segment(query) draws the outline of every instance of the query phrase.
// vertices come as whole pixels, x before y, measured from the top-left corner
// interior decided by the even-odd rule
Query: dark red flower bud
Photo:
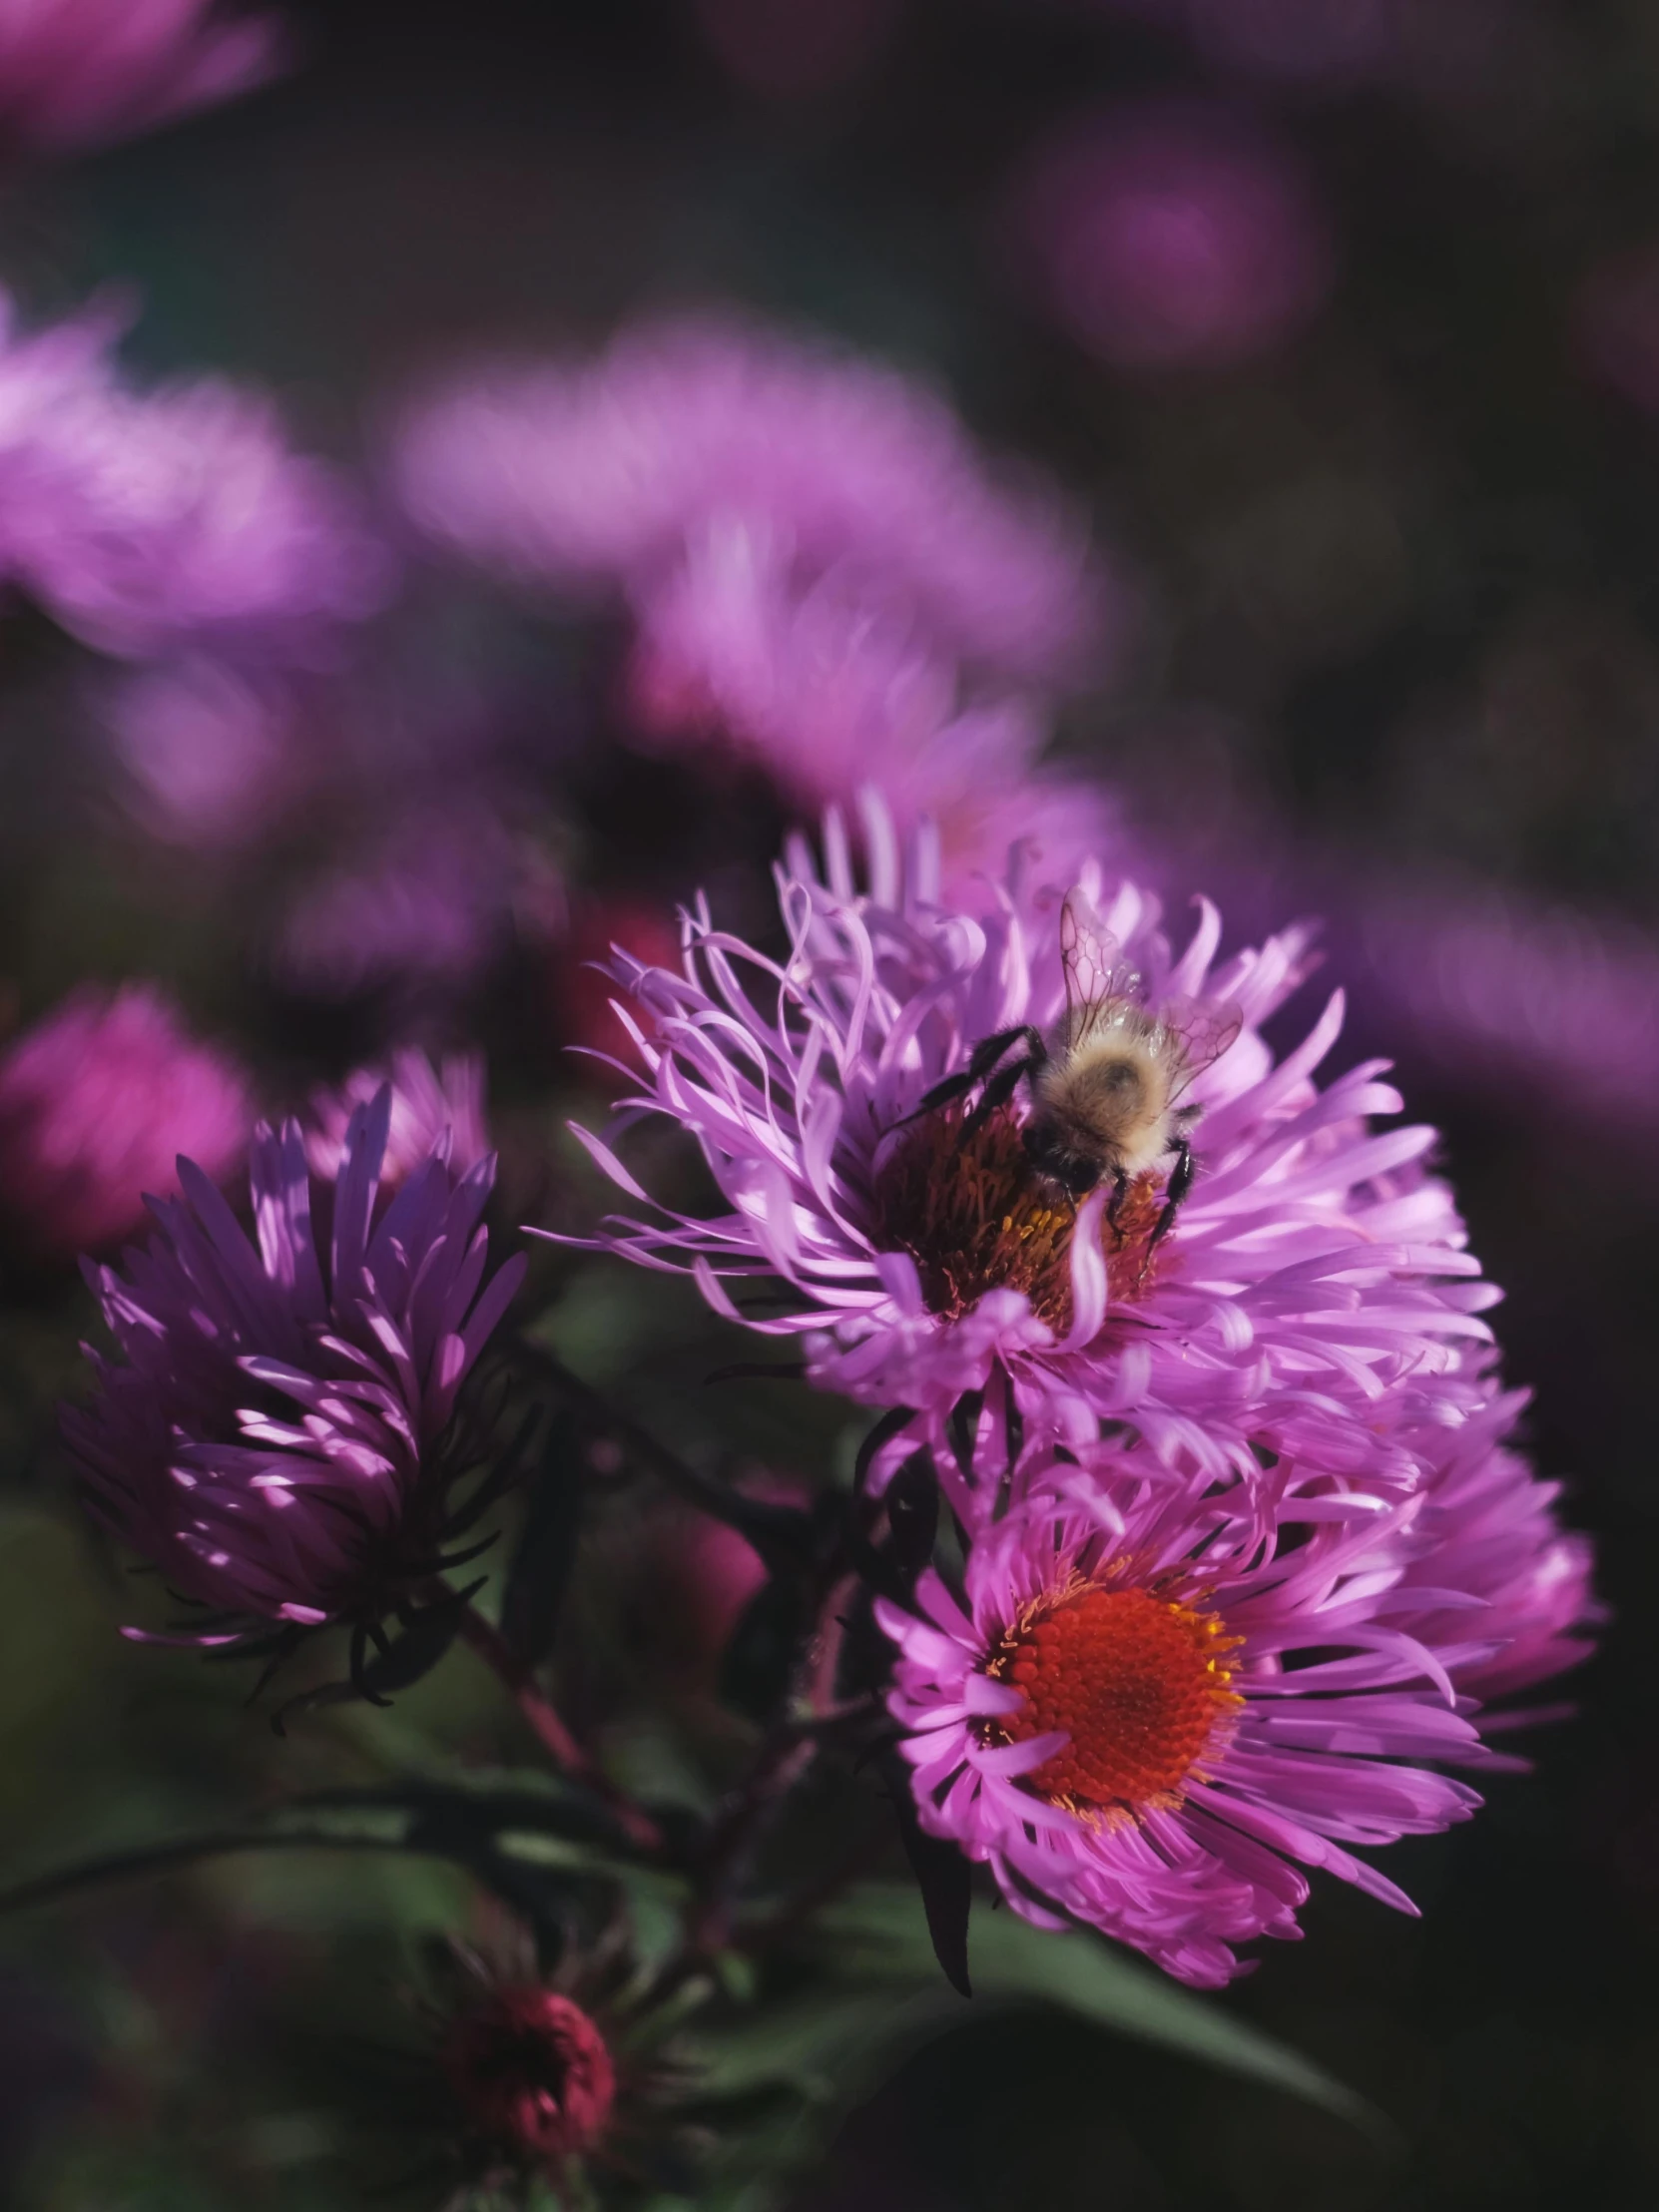
[[[603,2036],[594,2021],[569,1997],[534,1986],[510,1985],[498,1989],[453,2023],[440,2049],[439,2062],[479,2134],[526,2161],[551,2166],[592,2149],[606,2130],[615,2095],[615,2069]]]

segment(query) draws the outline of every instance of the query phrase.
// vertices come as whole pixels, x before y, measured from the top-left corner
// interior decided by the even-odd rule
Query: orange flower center
[[[904,1134],[876,1178],[877,1242],[882,1250],[901,1250],[913,1257],[929,1310],[946,1320],[958,1320],[992,1289],[1006,1287],[1025,1293],[1036,1316],[1063,1335],[1072,1317],[1071,1243],[1078,1207],[1038,1175],[1024,1149],[1020,1123],[1011,1111],[999,1111],[965,1137],[966,1108],[957,1103],[924,1117]],[[1148,1241],[1162,1211],[1162,1191],[1149,1173],[1132,1183],[1114,1229],[1101,1218],[1100,1235],[1113,1304],[1138,1298],[1150,1279]]]
[[[1220,1618],[1143,1587],[1112,1587],[1077,1583],[1028,1609],[995,1652],[986,1672],[1023,1693],[1024,1705],[989,1725],[989,1740],[1016,1744],[1056,1730],[1068,1734],[1069,1743],[1024,1779],[1027,1787],[1050,1801],[1086,1813],[1127,1818],[1175,1804],[1224,1716],[1240,1704],[1225,1657],[1242,1639],[1227,1636]]]

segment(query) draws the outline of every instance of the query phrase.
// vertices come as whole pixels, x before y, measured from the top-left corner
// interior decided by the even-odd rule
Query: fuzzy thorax
[[[1052,1132],[1054,1145],[1068,1156],[1095,1162],[1105,1177],[1118,1170],[1132,1178],[1151,1172],[1169,1153],[1173,1134],[1171,1066],[1150,1037],[1119,1023],[1105,1036],[1090,1038],[1060,1053],[1043,1067],[1034,1081],[1035,1119]]]

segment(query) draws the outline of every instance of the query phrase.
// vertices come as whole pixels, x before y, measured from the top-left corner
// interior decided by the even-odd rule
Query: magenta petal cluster
[[[622,591],[644,606],[711,530],[738,531],[801,592],[828,576],[965,661],[1033,678],[1068,671],[1094,646],[1103,586],[1087,562],[1085,534],[1042,488],[991,472],[943,401],[895,373],[743,322],[714,320],[649,323],[625,331],[596,360],[482,367],[418,402],[402,420],[393,457],[398,488],[412,520],[436,539],[527,582]]]
[[[159,1568],[169,1589],[203,1611],[193,1642],[238,1642],[271,1625],[372,1620],[432,1574],[458,1525],[454,1486],[469,1470],[455,1431],[458,1394],[523,1277],[524,1257],[512,1257],[486,1283],[487,1235],[480,1221],[493,1179],[491,1159],[457,1175],[439,1148],[381,1212],[375,1205],[391,1115],[389,1087],[353,1113],[333,1184],[313,1187],[298,1125],[258,1132],[250,1176],[257,1239],[252,1244],[223,1197],[191,1162],[181,1163],[183,1198],[156,1204],[157,1234],[116,1268],[87,1271],[124,1363],[92,1355],[99,1388],[86,1405],[65,1409],[62,1423],[92,1509],[117,1537]],[[325,1230],[312,1217],[316,1200],[325,1199]]]
[[[270,77],[281,59],[283,39],[276,16],[223,9],[217,0],[5,0],[0,9],[0,135],[34,150],[57,153],[108,143],[240,94]]]
[[[109,355],[119,320],[101,309],[30,335],[19,328],[10,300],[0,293],[0,573],[39,600],[62,625],[103,650],[137,656],[184,643],[291,641],[323,625],[365,616],[382,604],[388,584],[387,555],[364,529],[352,502],[324,467],[289,451],[268,401],[211,378],[140,394],[122,381]]]
[[[116,1244],[143,1220],[146,1195],[176,1192],[178,1155],[190,1154],[210,1182],[223,1181],[241,1164],[254,1113],[247,1077],[229,1055],[190,1036],[172,1000],[149,984],[130,983],[111,993],[86,986],[0,1052],[0,1211],[14,1236],[36,1254],[65,1258]]]
[[[979,1529],[968,1551],[961,1599],[929,1568],[909,1609],[878,1599],[877,1618],[898,1652],[889,1708],[902,1729],[921,1825],[989,1866],[1013,1909],[1044,1927],[1083,1922],[1141,1949],[1183,1980],[1217,1986],[1240,1969],[1234,1946],[1259,1936],[1295,1936],[1309,1869],[1322,1869],[1408,1913],[1410,1900],[1355,1852],[1463,1821],[1480,1801],[1466,1785],[1425,1765],[1484,1761],[1475,1696],[1568,1661],[1581,1646],[1537,1644],[1538,1609],[1512,1601],[1526,1575],[1489,1571],[1499,1550],[1536,1582],[1558,1550],[1545,1491],[1511,1462],[1463,1469],[1448,1501],[1433,1482],[1378,1511],[1292,1497],[1270,1510],[1253,1482],[1218,1483],[1199,1465],[1127,1444],[1027,1465],[1006,1513]],[[1585,1613],[1583,1581],[1571,1578],[1563,1623]]]
[[[383,1088],[389,1088],[390,1110],[385,1154],[380,1171],[381,1188],[387,1192],[400,1186],[436,1152],[445,1150],[452,1171],[465,1175],[491,1153],[485,1118],[485,1070],[482,1056],[475,1052],[450,1053],[437,1065],[420,1049],[406,1046],[393,1053],[387,1069],[357,1069],[336,1089],[317,1089],[312,1095],[305,1138],[306,1158],[313,1175],[331,1182],[343,1166],[346,1144],[357,1109],[371,1104]]]
[[[831,821],[826,880],[799,847],[779,878],[785,954],[781,961],[715,926],[702,906],[688,916],[680,971],[616,962],[639,1052],[621,1120],[652,1114],[679,1124],[699,1144],[725,1205],[706,1217],[654,1206],[611,1140],[582,1133],[597,1162],[634,1204],[602,1232],[608,1247],[648,1267],[691,1273],[716,1309],[758,1331],[802,1340],[813,1381],[864,1403],[941,1417],[960,1395],[1006,1376],[1025,1418],[1061,1434],[1093,1438],[1102,1419],[1134,1422],[1158,1450],[1194,1449],[1214,1472],[1252,1469],[1266,1451],[1303,1473],[1408,1488],[1437,1439],[1485,1405],[1491,1302],[1445,1186],[1423,1170],[1432,1130],[1373,1124],[1401,1105],[1373,1062],[1315,1082],[1342,1031],[1343,996],[1334,992],[1299,1044],[1277,1059],[1260,1031],[1309,970],[1308,933],[1297,929],[1220,960],[1221,917],[1200,900],[1186,942],[1172,948],[1149,896],[1085,866],[1079,879],[1143,977],[1148,1001],[1226,1008],[1241,1024],[1235,1043],[1194,1082],[1196,1183],[1157,1254],[1115,1240],[1098,1191],[1076,1208],[1041,1192],[1010,1130],[1000,1155],[963,1144],[952,1123],[916,1112],[928,1089],[964,1067],[977,1041],[1024,1022],[1051,1031],[1062,1006],[1061,890],[1022,849],[974,910],[942,902],[925,839],[906,858],[872,810],[868,888],[856,888],[848,844]]]

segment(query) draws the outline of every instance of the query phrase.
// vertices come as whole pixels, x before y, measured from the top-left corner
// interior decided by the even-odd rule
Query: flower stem
[[[498,1630],[470,1604],[461,1615],[460,1637],[488,1665],[514,1699],[529,1725],[557,1765],[602,1800],[635,1845],[649,1851],[661,1850],[663,1838],[655,1822],[603,1775],[535,1680],[533,1670],[518,1659]]]
[[[823,1737],[847,1716],[832,1705],[832,1688],[842,1635],[838,1616],[849,1586],[844,1578],[821,1572],[813,1630],[796,1662],[793,1706],[768,1731],[744,1780],[730,1798],[705,1841],[699,1897],[687,1934],[687,1949],[693,1957],[710,1955],[730,1942],[736,1902],[767,1832],[784,1800],[817,1759]]]
[[[636,1463],[701,1510],[740,1531],[770,1565],[799,1568],[814,1557],[814,1535],[812,1519],[799,1509],[745,1496],[689,1464],[577,1375],[545,1346],[520,1336],[512,1349],[523,1364],[554,1385],[564,1403],[592,1433],[609,1438]]]

